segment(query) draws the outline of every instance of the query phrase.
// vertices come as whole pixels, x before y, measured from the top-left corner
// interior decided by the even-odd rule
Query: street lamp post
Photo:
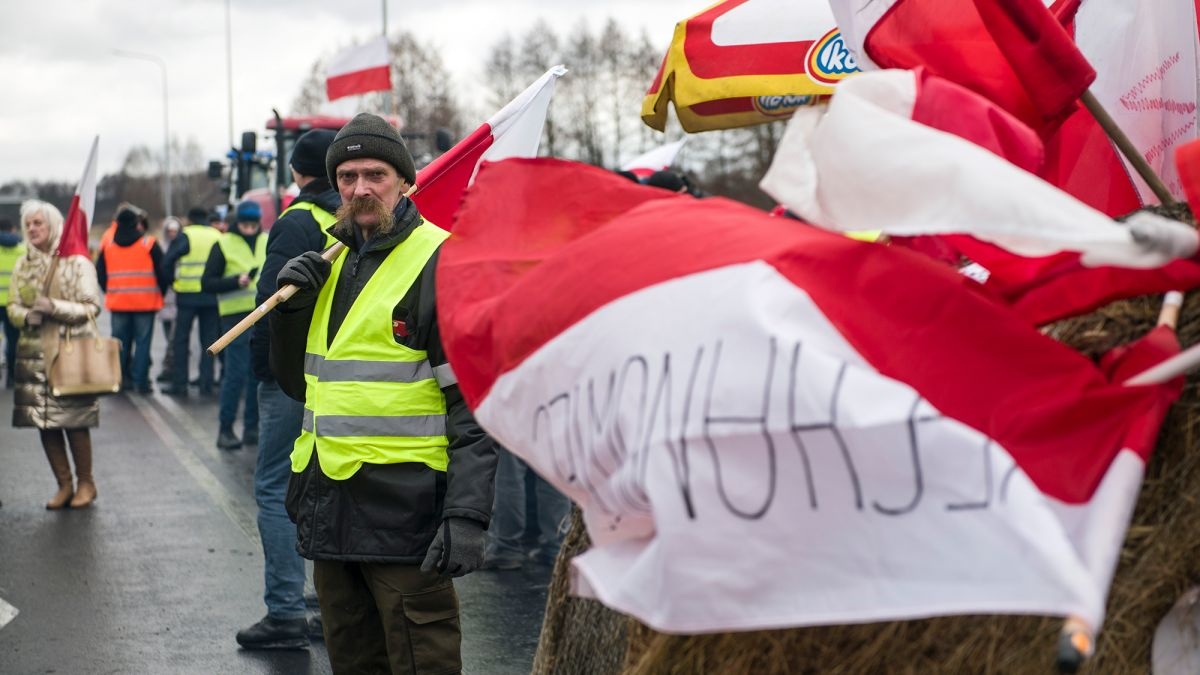
[[[162,181],[163,185],[165,216],[172,216],[171,164],[170,141],[168,107],[168,95],[167,72],[165,61],[160,57],[150,54],[119,49],[114,49],[113,53],[118,56],[152,62],[159,66],[161,73],[164,138],[163,147],[165,167]]]

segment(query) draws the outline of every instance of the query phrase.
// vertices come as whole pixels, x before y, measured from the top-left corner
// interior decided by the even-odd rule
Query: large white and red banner
[[[582,507],[594,548],[574,559],[575,589],[662,631],[687,633],[775,628],[973,613],[1072,614],[1099,627],[1117,555],[1161,416],[1179,387],[1121,387],[1117,382],[1179,349],[1167,330],[1101,365],[1042,335],[959,275],[911,252],[855,241],[721,199],[698,200],[643,187],[597,168],[543,158],[484,165],[460,210],[454,236],[442,248],[437,286],[443,340],[464,394],[483,427]]]
[[[91,145],[80,181],[76,189],[64,220],[62,233],[56,254],[60,257],[68,257],[74,255],[89,256],[88,243],[90,226],[94,217],[96,197],[97,175],[98,135]]]
[[[343,50],[332,57],[326,68],[326,89],[328,101],[332,101],[347,96],[391,89],[389,50],[386,37],[380,36],[358,45]]]
[[[469,184],[481,161],[497,161],[512,157],[532,157],[537,155],[556,81],[568,72],[564,66],[556,64],[479,127],[452,148],[417,173],[417,190],[412,197],[425,218],[448,230],[452,227],[454,214],[461,202],[463,192]]]

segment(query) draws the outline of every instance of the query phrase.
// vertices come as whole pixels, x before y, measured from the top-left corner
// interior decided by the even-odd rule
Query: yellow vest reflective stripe
[[[10,247],[0,246],[0,305],[7,305],[8,301],[8,294],[11,281],[11,275],[15,267],[17,259],[25,253],[26,249],[23,243]]]
[[[214,228],[204,225],[189,225],[184,227],[180,236],[188,237],[189,247],[189,252],[178,260],[173,288],[178,293],[201,293],[201,279],[206,262],[213,246],[216,245],[222,233]]]
[[[447,470],[446,401],[425,352],[397,344],[392,333],[392,312],[448,233],[432,224],[423,221],[406,240],[394,248],[368,282],[345,317],[331,345],[328,339],[328,327],[335,287],[347,255],[344,251],[333,263],[329,278],[319,294],[308,335],[305,364],[306,398],[302,430],[291,455],[292,470],[298,474],[307,468],[315,448],[320,469],[331,479],[344,480],[354,475],[363,463],[378,464],[420,462],[439,472]]]
[[[255,270],[261,271],[265,261],[267,234],[260,232],[255,242],[255,248],[253,252],[241,235],[230,232],[221,236],[218,243],[226,262],[223,277],[236,276]],[[252,281],[248,286],[218,295],[218,307],[220,316],[251,312],[256,306],[256,284]]]
[[[325,237],[325,242],[324,247],[327,248],[337,240],[330,234],[326,231],[337,221],[335,215],[310,202],[302,202],[300,203],[294,203],[286,209],[280,215],[280,219],[284,215],[291,211],[309,211],[317,223]]]

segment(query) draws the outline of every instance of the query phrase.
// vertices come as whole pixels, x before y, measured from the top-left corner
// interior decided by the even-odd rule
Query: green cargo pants
[[[423,572],[416,566],[317,560],[314,564],[314,581],[321,610],[327,649],[334,674],[448,675],[461,672],[460,632],[458,599],[450,579],[434,573]]]

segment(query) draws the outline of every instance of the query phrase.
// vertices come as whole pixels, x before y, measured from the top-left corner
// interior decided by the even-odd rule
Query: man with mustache
[[[293,451],[287,508],[297,526],[298,552],[314,561],[314,580],[324,622],[326,644],[334,672],[448,673],[461,671],[458,603],[451,579],[477,569],[483,561],[486,528],[491,516],[496,459],[495,444],[474,421],[448,364],[438,333],[434,279],[438,249],[449,233],[425,221],[405,194],[416,180],[414,163],[398,131],[377,115],[360,114],[338,132],[326,153],[327,171],[343,202],[330,233],[348,247],[331,265],[315,251],[292,258],[279,273],[277,283],[298,285],[300,291],[271,315],[271,366],[280,386],[289,396],[305,402],[304,422]]]

